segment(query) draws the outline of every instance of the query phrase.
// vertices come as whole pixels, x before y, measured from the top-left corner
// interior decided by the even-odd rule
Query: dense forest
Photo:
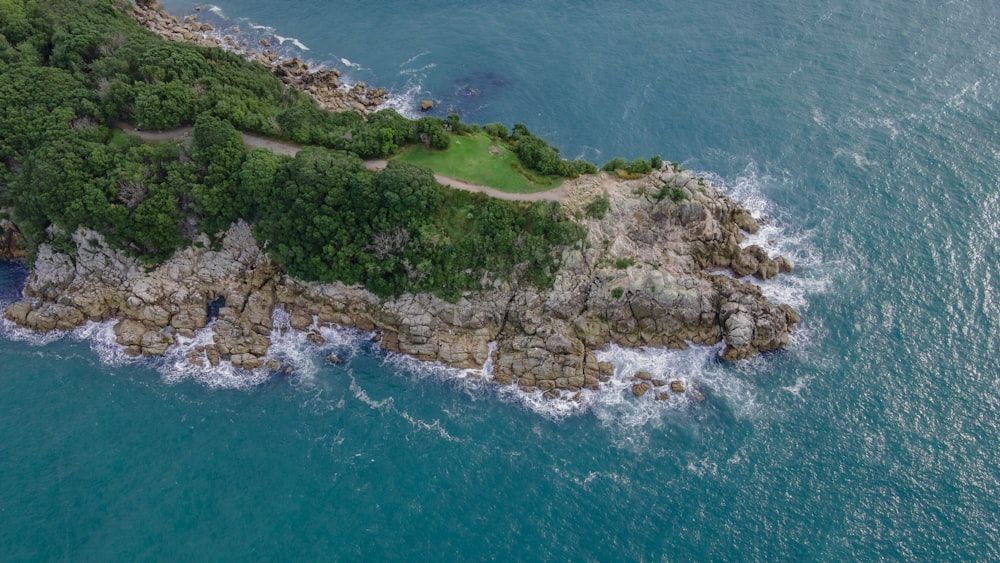
[[[441,187],[428,169],[392,160],[380,174],[367,171],[362,159],[391,156],[403,147],[421,142],[445,150],[452,136],[481,128],[431,116],[411,121],[388,109],[371,114],[322,112],[309,96],[285,86],[267,67],[222,50],[169,42],[149,33],[130,17],[131,4],[124,0],[0,0],[0,149],[0,206],[10,210],[30,249],[46,241],[70,251],[69,235],[82,226],[103,234],[109,242],[155,265],[205,232],[216,236],[239,218],[248,221],[273,258],[290,273],[305,280],[359,282],[382,296],[409,291],[432,291],[448,298],[479,287],[486,273],[545,286],[552,282],[560,247],[582,240],[581,228],[555,202],[514,203]],[[529,169],[568,177],[597,171],[592,164],[561,159],[557,150],[518,124],[510,135],[502,125],[486,126],[511,147]],[[157,130],[193,124],[193,134],[187,142],[146,144],[113,127],[120,120]],[[310,145],[292,158],[243,146],[240,130]]]

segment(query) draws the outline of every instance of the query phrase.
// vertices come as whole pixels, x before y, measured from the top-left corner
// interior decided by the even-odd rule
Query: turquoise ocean
[[[109,325],[93,324],[69,334],[44,337],[0,327],[0,561],[500,560],[551,561],[944,561],[1000,559],[1000,294],[1000,4],[996,0],[556,1],[367,2],[320,0],[218,0],[198,17],[250,40],[277,39],[284,53],[343,69],[345,79],[391,88],[393,105],[411,116],[424,97],[472,122],[522,122],[570,156],[596,161],[660,154],[710,178],[730,195],[771,220],[756,240],[795,262],[795,273],[764,284],[766,294],[796,307],[804,319],[787,350],[744,362],[722,364],[715,348],[603,352],[617,366],[616,384],[573,407],[530,400],[463,374],[381,353],[362,334],[334,330],[321,350],[294,333],[277,334],[274,346],[296,371],[292,378],[191,370],[174,359],[129,361],[114,345]],[[705,393],[706,401],[632,398],[624,381],[637,368],[684,381]],[[22,265],[0,263],[0,303],[16,300],[26,274]],[[198,4],[187,0],[164,0],[166,9],[183,16]],[[337,367],[323,362],[332,350],[348,360]]]

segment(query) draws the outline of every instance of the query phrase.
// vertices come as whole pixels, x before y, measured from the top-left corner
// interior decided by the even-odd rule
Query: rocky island
[[[116,320],[116,340],[131,355],[156,356],[209,330],[212,343],[192,349],[187,360],[196,366],[229,362],[236,368],[276,370],[281,366],[269,351],[276,313],[319,343],[321,326],[349,327],[372,333],[383,349],[464,369],[491,365],[492,380],[552,399],[569,398],[582,389],[599,389],[613,369],[594,354],[613,344],[628,347],[682,347],[724,343],[723,360],[737,360],[784,347],[799,317],[788,305],[771,303],[748,277],[766,279],[791,271],[791,263],[754,245],[743,247],[744,236],[760,228],[752,215],[705,180],[657,158],[643,171],[585,169],[517,127],[514,136],[494,127],[496,144],[519,151],[528,169],[567,177],[558,189],[525,199],[554,199],[558,204],[504,202],[505,208],[484,195],[453,197],[428,174],[401,164],[383,172],[368,172],[357,157],[390,156],[407,143],[447,144],[450,135],[481,134],[478,127],[427,118],[413,122],[372,114],[367,121],[334,122],[311,137],[347,153],[321,153],[311,149],[292,158],[245,152],[231,123],[213,116],[198,117],[194,140],[154,155],[133,139],[127,150],[144,155],[143,178],[118,172],[92,172],[105,197],[81,187],[87,208],[76,215],[64,215],[64,203],[48,209],[36,197],[43,164],[8,140],[6,181],[14,188],[3,215],[0,257],[33,256],[32,269],[22,299],[4,310],[4,319],[37,331],[68,330],[90,321]],[[279,215],[252,202],[228,209],[226,197],[240,203],[247,193],[268,193],[268,207],[281,208],[290,186],[317,163],[344,167],[344,184],[316,195],[319,208],[339,189],[389,198],[370,216],[382,227],[365,227],[359,241],[347,241],[337,222],[345,202],[331,206],[326,216]],[[443,275],[465,280],[446,293],[432,288],[465,236],[448,231],[456,227],[413,215],[405,204],[395,216],[383,209],[415,192],[439,202],[462,201],[468,211],[454,216],[490,247],[475,252],[509,252],[512,259],[493,270],[463,266]],[[323,246],[331,260],[347,260],[339,271],[280,237],[290,218],[329,229],[318,240],[343,239],[342,247]],[[95,135],[110,142],[86,140],[115,155],[115,132],[78,116],[88,108],[76,108],[65,117],[66,135]],[[112,99],[105,82],[96,81],[104,119],[166,116]],[[299,140],[285,116],[299,109],[294,105],[277,116],[277,126],[245,118],[271,134]],[[164,27],[155,2],[139,2],[135,14],[144,24]],[[370,92],[343,109],[369,115],[385,91]],[[284,63],[269,61],[282,82],[315,94],[298,72],[283,76]],[[377,122],[383,145],[357,144]],[[135,106],[143,103],[141,88],[158,88],[159,83],[136,80]],[[166,189],[167,208],[153,201],[156,185]],[[640,382],[634,390],[638,395],[666,382]],[[267,168],[265,188],[253,173],[261,167]],[[201,101],[205,87],[199,81],[192,91]],[[520,250],[531,239],[539,247],[524,254]],[[553,225],[575,237],[552,236]],[[508,233],[501,246],[493,227]],[[326,134],[351,126],[354,134]],[[191,110],[167,125],[182,124]],[[106,183],[101,174],[119,174]],[[430,204],[427,213],[443,213]]]

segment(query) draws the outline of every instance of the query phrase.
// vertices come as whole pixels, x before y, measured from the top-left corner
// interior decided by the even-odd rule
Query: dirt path
[[[435,173],[435,178],[440,184],[465,191],[482,193],[500,199],[514,201],[537,201],[544,200],[565,202],[567,197],[566,183],[557,188],[541,192],[524,194],[507,192],[441,175]],[[140,130],[124,122],[117,122],[114,126],[128,134],[137,136],[145,142],[155,142],[176,141],[188,138],[192,135],[193,128],[189,126],[163,131]],[[241,132],[245,146],[253,148],[264,148],[281,155],[294,156],[303,147],[296,145],[274,140],[249,133]],[[380,171],[386,167],[388,160],[365,160],[365,167],[373,171]]]
[[[435,173],[434,178],[442,185],[466,191],[482,193],[498,199],[517,201],[538,201],[542,200],[565,201],[566,193],[564,186],[541,192],[523,194],[506,192],[486,186],[471,183]],[[382,159],[378,160],[368,160],[364,163],[369,170],[378,171],[383,169],[387,164],[387,160]]]

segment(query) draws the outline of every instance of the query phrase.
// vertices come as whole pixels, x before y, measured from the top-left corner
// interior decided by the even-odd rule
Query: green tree
[[[196,208],[202,215],[202,222],[207,232],[216,232],[226,228],[238,218],[240,210],[237,206],[237,186],[239,182],[239,173],[244,161],[245,155],[241,134],[227,121],[219,119],[209,114],[201,114],[196,121],[193,130],[192,158],[198,169],[198,182],[193,188]]]
[[[246,153],[246,157],[239,171],[239,181],[235,201],[237,208],[241,211],[243,218],[249,221],[255,221],[261,218],[265,210],[270,206],[273,195],[275,178],[278,170],[288,158],[277,155],[267,149],[254,149]]]
[[[429,169],[400,161],[391,159],[383,171],[375,177],[374,186],[381,203],[378,207],[374,218],[381,228],[391,228],[397,224],[416,226],[428,220],[432,214],[436,213],[441,204],[442,196],[440,186]]]
[[[138,84],[136,87],[135,116],[141,126],[158,130],[164,130],[177,127],[186,122],[190,122],[194,112],[194,92],[192,88],[183,82],[174,80],[169,82],[160,84]]]
[[[421,141],[429,148],[434,148],[440,150],[445,150],[450,146],[451,136],[444,127],[444,121],[439,118],[431,117],[424,117],[417,120],[416,125],[417,134]]]

